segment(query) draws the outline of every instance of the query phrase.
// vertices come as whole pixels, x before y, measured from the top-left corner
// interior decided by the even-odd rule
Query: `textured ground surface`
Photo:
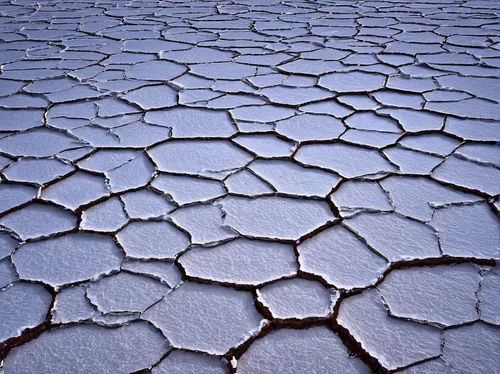
[[[114,373],[196,374],[431,373],[500,373],[500,272],[494,263],[500,258],[499,194],[500,190],[500,3],[493,1],[294,1],[255,0],[201,1],[0,1],[0,354],[2,374]]]

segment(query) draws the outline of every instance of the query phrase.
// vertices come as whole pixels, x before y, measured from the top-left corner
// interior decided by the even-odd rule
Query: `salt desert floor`
[[[500,257],[500,20],[500,3],[493,1],[371,1],[281,0],[171,1],[3,0],[0,4],[0,348],[1,374],[134,373],[175,374],[334,374],[399,372],[407,374],[500,373],[500,272],[495,265]]]

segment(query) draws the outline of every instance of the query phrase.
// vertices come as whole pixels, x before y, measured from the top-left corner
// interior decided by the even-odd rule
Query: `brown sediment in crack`
[[[344,344],[352,354],[360,359],[371,369],[373,373],[380,374],[386,374],[390,372],[380,364],[377,359],[371,356],[367,351],[363,349],[362,345],[350,334],[349,330],[343,327],[335,322],[332,328],[337,334],[340,338]]]
[[[349,332],[349,331],[337,323],[336,318],[341,303],[340,299],[336,304],[332,313],[327,317],[318,317],[299,319],[274,319],[264,326],[259,332],[237,347],[230,350],[225,356],[230,362],[233,357],[237,360],[249,349],[254,341],[283,328],[302,330],[318,326],[324,326],[336,334],[347,348],[349,354],[358,358],[375,373],[382,374],[390,373],[378,361],[367,352],[362,347]],[[254,296],[256,306],[259,312],[267,317],[271,312]],[[236,368],[231,368],[230,374],[236,374]]]
[[[50,324],[47,320],[41,324],[36,327],[23,330],[20,336],[14,337],[8,339],[2,343],[0,343],[0,361],[4,359],[7,356],[11,349],[24,344],[36,338],[49,328]]]
[[[406,260],[394,262],[389,262],[388,266],[372,285],[364,288],[355,288],[345,291],[349,296],[361,293],[367,289],[376,287],[384,281],[391,272],[399,270],[417,267],[422,267],[442,265],[452,265],[466,263],[470,263],[480,265],[495,266],[497,260],[493,259],[469,258],[461,257],[441,256],[443,257],[426,258],[420,259]]]
[[[302,329],[307,329],[316,326],[325,326],[329,328],[337,334],[350,353],[360,359],[375,373],[385,374],[391,372],[385,369],[379,361],[368,353],[363,347],[361,343],[356,340],[349,330],[338,323],[336,319],[343,300],[371,288],[375,287],[384,281],[388,274],[394,270],[418,267],[441,265],[448,265],[464,263],[471,263],[479,265],[491,266],[495,266],[496,261],[492,259],[462,258],[452,257],[440,257],[442,258],[422,259],[396,262],[390,265],[376,283],[365,288],[353,289],[345,291],[341,291],[339,299],[336,303],[332,312],[329,316],[324,318],[284,319],[279,319],[273,318],[271,311],[262,303],[254,292],[254,302],[258,311],[266,318],[271,321],[262,328],[260,332],[243,343],[239,346],[232,349],[228,352],[226,356],[229,360],[233,357],[237,359],[242,356],[255,340],[262,338],[268,334],[281,328]],[[327,284],[319,277],[312,274],[307,274],[299,271],[298,276],[313,280],[319,281],[326,286],[331,286]],[[444,330],[458,328],[462,326],[471,325],[478,321],[475,320],[448,327],[444,327]],[[409,367],[435,359],[437,357],[431,357],[418,362],[412,363]],[[236,373],[234,367],[230,373]],[[409,319],[395,317],[399,319],[407,320]],[[422,323],[425,321],[417,321]]]
[[[19,336],[10,338],[5,341],[0,343],[0,362],[4,359],[13,348],[20,346],[31,341],[35,339],[39,336],[44,332],[50,329],[51,325],[51,312],[56,300],[56,295],[57,293],[55,289],[47,285],[44,285],[45,290],[49,292],[52,296],[52,300],[47,312],[46,317],[44,322],[35,327],[31,328],[24,329]]]

